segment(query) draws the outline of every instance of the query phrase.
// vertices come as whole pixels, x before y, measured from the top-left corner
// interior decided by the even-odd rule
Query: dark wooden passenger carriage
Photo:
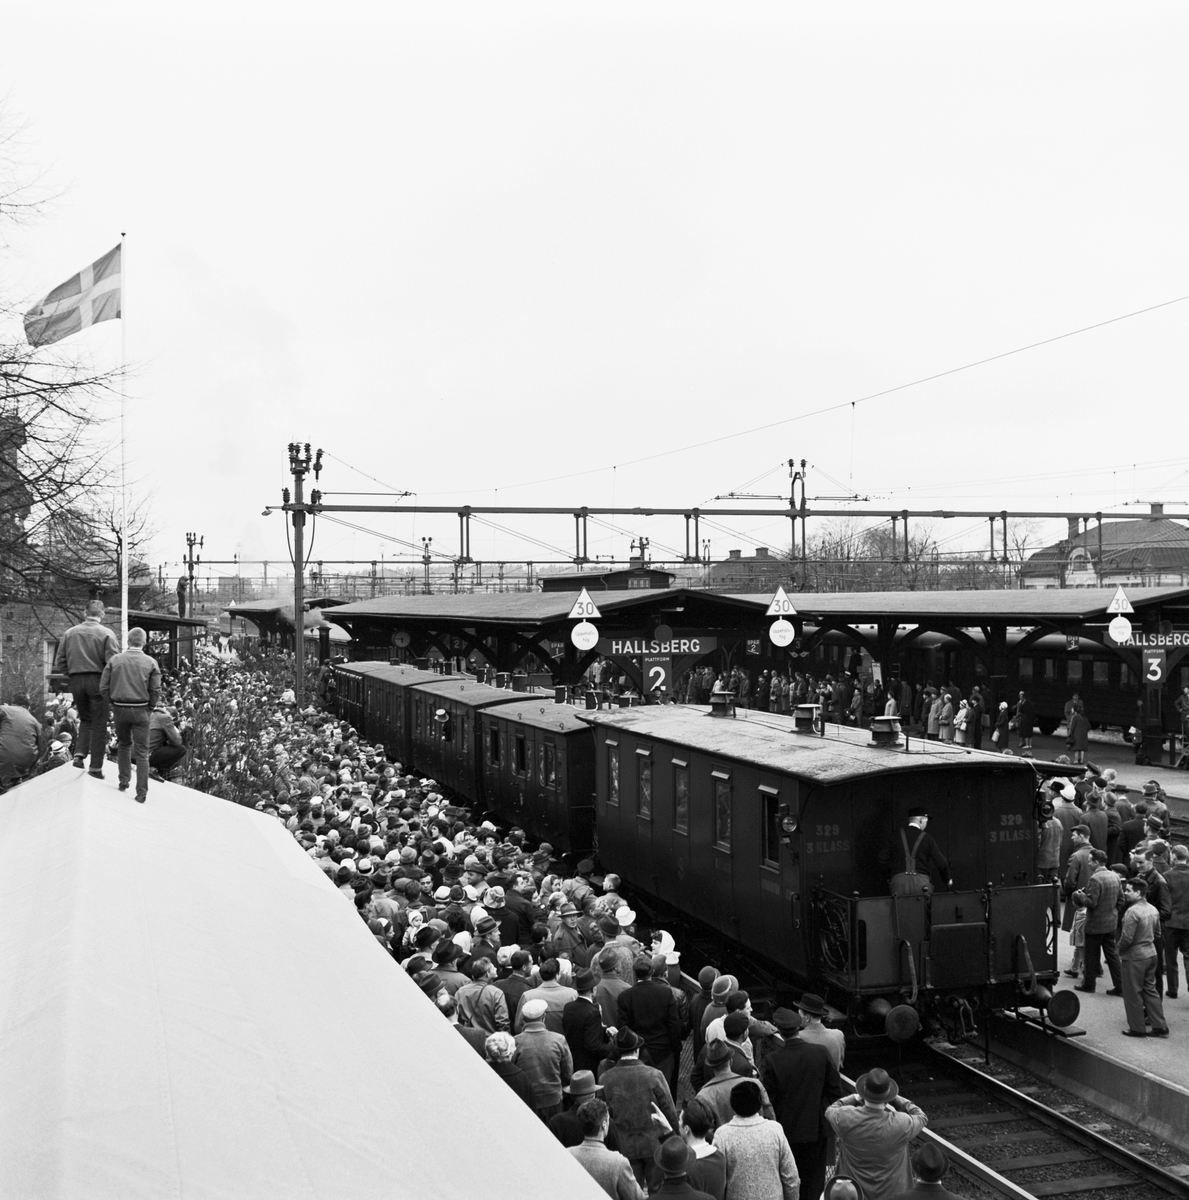
[[[484,708],[479,714],[481,749],[477,779],[482,802],[508,823],[523,828],[532,840],[548,840],[558,850],[581,858],[591,852],[595,844],[594,817],[594,761],[592,732],[573,705],[556,703],[546,695],[520,695],[515,703]]]
[[[741,712],[736,720],[716,718],[689,707],[653,707],[584,714],[595,729],[598,834],[601,860],[628,883],[669,903],[806,981],[851,997],[916,991],[998,989],[1008,1000],[1033,967],[1043,979],[1056,975],[1054,890],[1036,882],[1035,775],[1028,763],[917,740],[894,747],[872,746],[869,732],[826,726],[826,735],[795,732],[792,718]],[[911,807],[922,803],[930,809],[930,829],[952,865],[954,886],[930,900],[890,897],[890,848]]]
[[[416,684],[441,681],[442,677],[434,672],[377,661],[339,664],[336,668],[338,713],[368,739],[381,742],[389,755],[406,766],[412,766],[410,689]]]
[[[434,675],[431,682],[419,682],[408,689],[410,724],[410,757],[416,767],[450,789],[479,803],[486,803],[485,797],[476,794],[480,756],[478,715],[485,708],[522,701],[523,695],[476,682],[471,678]]]

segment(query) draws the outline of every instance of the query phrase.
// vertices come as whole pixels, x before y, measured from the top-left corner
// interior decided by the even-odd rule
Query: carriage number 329
[[[815,836],[820,837],[826,837],[837,836],[841,833],[841,829],[840,825],[834,824],[819,824],[815,826]]]

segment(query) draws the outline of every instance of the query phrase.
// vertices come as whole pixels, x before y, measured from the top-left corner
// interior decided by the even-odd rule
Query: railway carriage
[[[479,713],[482,748],[479,772],[479,793],[487,808],[506,822],[523,828],[531,838],[549,841],[559,851],[581,859],[594,851],[595,843],[595,789],[593,740],[589,726],[579,718],[579,710],[568,704],[557,704],[544,695],[519,695],[515,703],[486,708]]]
[[[1024,989],[1056,980],[1057,895],[1054,885],[1039,883],[1035,863],[1036,775],[1026,762],[918,741],[873,746],[867,732],[826,726],[826,733],[798,731],[796,720],[763,713],[722,720],[690,707],[653,707],[585,714],[595,731],[600,855],[631,885],[668,903],[803,981],[859,1005],[874,997],[902,997],[925,1009],[941,996],[1010,1005]],[[891,848],[913,805],[929,808],[930,829],[952,866],[953,888],[930,897],[889,895]]]
[[[340,665],[336,669],[338,713],[370,740],[381,742],[392,755],[402,762],[409,762],[411,717],[410,704],[410,689],[414,684],[441,682],[442,676],[434,672],[377,661],[367,661]]]
[[[903,1003],[952,1022],[973,1005],[1046,1004],[1056,975],[1057,893],[1035,873],[1037,774],[1028,762],[958,747],[757,712],[724,719],[693,706],[655,706],[602,711],[549,702],[544,694],[526,694],[404,667],[359,662],[338,667],[341,713],[412,769],[431,775],[475,807],[577,858],[596,852],[638,894],[678,911],[789,976],[830,996],[859,1020]],[[896,832],[917,803],[929,807],[932,832],[951,864],[954,888],[929,897],[889,895],[890,855]],[[1065,1025],[1077,1014],[1065,989],[1054,1020]]]

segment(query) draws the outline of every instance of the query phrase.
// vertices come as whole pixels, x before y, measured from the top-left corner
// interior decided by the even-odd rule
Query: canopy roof
[[[604,1194],[540,1121],[441,1016],[375,940],[351,907],[279,823],[249,809],[174,785],[155,783],[143,807],[117,791],[113,770],[104,781],[61,767],[0,797],[0,1146],[0,1195],[26,1200],[284,1197],[288,1200],[407,1196],[448,1200],[521,1194],[528,1176],[541,1195],[600,1200]]]
[[[978,624],[995,620],[1022,625],[1107,618],[1107,609],[1116,594],[1115,587],[1088,589],[1074,588],[1056,589],[867,592],[845,593],[789,593],[790,599],[799,616],[873,622],[881,618],[894,618],[903,623],[927,623]],[[1137,610],[1150,606],[1189,608],[1189,588],[1126,588],[1126,596]],[[761,599],[766,607],[767,597],[733,596],[738,601]]]

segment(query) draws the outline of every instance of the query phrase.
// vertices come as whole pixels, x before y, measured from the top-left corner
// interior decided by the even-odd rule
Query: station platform
[[[1092,732],[1087,756],[1088,760],[1100,768],[1113,768],[1117,773],[1118,779],[1126,785],[1131,792],[1140,793],[1145,782],[1154,779],[1159,782],[1169,797],[1181,800],[1189,806],[1189,771],[1175,769],[1166,765],[1137,765],[1134,760],[1135,753],[1133,747],[1109,735],[1097,735]],[[1036,735],[1033,739],[1034,758],[1051,762],[1067,751],[1063,730],[1051,736]]]
[[[1189,997],[1182,979],[1179,999],[1162,998],[1170,1035],[1166,1038],[1128,1038],[1121,1033],[1127,1026],[1122,997],[1105,995],[1110,976],[1098,980],[1098,990],[1092,994],[1077,992],[1082,1011],[1070,1032],[1080,1031],[1077,1036],[1065,1037],[1043,1033],[1037,1025],[1007,1018],[994,1022],[992,1036],[999,1054],[1124,1120],[1155,1133],[1189,1153]],[[1059,959],[1063,971],[1072,965],[1073,950],[1068,944],[1068,935],[1062,932]],[[1072,987],[1076,981],[1063,973],[1059,988]]]

